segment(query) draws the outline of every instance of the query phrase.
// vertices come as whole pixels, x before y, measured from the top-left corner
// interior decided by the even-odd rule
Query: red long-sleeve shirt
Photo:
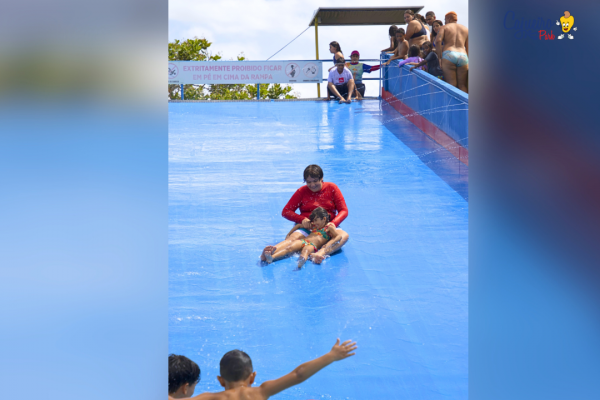
[[[282,216],[289,220],[300,224],[304,219],[309,217],[313,210],[319,207],[323,207],[332,217],[331,221],[337,226],[348,216],[348,210],[344,198],[340,190],[335,184],[328,182],[323,182],[320,192],[313,192],[305,185],[298,189],[291,198],[282,211]],[[295,213],[298,208],[300,209],[300,214]]]

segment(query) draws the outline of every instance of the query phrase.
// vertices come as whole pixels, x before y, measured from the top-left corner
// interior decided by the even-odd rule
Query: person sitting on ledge
[[[352,74],[345,66],[345,60],[342,58],[337,58],[336,68],[329,71],[327,91],[328,93],[326,100],[339,99],[339,103],[351,103],[351,94],[354,92],[355,84]],[[347,96],[346,100],[343,96]]]

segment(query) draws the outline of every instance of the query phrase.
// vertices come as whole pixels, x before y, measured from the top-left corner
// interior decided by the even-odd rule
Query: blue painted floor
[[[373,101],[344,105],[323,102],[173,103],[169,104],[169,352],[185,355],[198,363],[203,373],[195,393],[221,390],[216,378],[223,353],[238,348],[251,355],[259,384],[292,371],[297,365],[328,352],[337,338],[357,340],[359,348],[355,357],[332,364],[302,384],[277,395],[274,399],[466,399],[468,382],[467,345],[468,341],[467,262],[468,169],[388,106]],[[308,262],[303,270],[295,272],[296,256],[262,267],[258,261],[262,247],[282,240],[293,224],[281,217],[282,207],[302,184],[304,167],[312,163],[322,166],[326,180],[338,184],[349,207],[349,217],[340,225],[351,237],[342,251],[318,265]]]

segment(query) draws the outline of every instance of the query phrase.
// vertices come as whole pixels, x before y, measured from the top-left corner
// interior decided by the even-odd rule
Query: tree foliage
[[[257,98],[257,85],[235,84],[224,84],[202,85],[184,84],[184,99],[189,100],[248,100]],[[220,54],[214,55],[208,50],[212,43],[203,38],[196,38],[183,41],[176,40],[168,44],[169,57],[169,61],[216,61],[222,59]],[[274,84],[260,84],[260,99],[278,99],[282,98],[289,99],[297,98],[292,92],[292,87],[288,85]],[[176,100],[181,98],[180,85],[172,84],[168,85],[169,99]],[[237,56],[237,61],[242,61],[246,58],[242,54]]]

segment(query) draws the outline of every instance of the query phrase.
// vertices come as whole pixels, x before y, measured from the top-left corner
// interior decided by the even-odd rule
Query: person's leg
[[[335,98],[336,96],[331,90],[328,84],[327,89],[327,98],[324,100],[328,101],[331,100],[332,96],[333,97]]]
[[[323,261],[325,257],[329,255],[338,250],[345,245],[349,238],[348,233],[338,228],[337,230],[340,234],[336,238],[331,240],[324,245],[318,252],[312,254],[311,259],[314,263],[319,264]]]
[[[351,96],[348,96],[349,92],[351,94],[353,94],[355,90],[355,83],[353,79],[346,84],[347,87],[347,91],[342,100],[347,101],[345,102],[350,102],[350,100]]]
[[[361,96],[359,97],[364,97],[365,91],[365,84],[363,83],[357,83],[357,89]]]
[[[268,254],[272,255],[280,246],[286,246],[290,244],[295,241],[298,241],[306,237],[301,231],[295,231],[288,236],[284,241],[274,246],[269,245],[264,248],[260,258],[263,261],[267,261],[266,255]]]
[[[267,261],[266,254],[272,254],[275,250],[276,252],[276,246],[273,246],[269,245],[264,248],[262,254],[261,252],[260,260],[263,261]]]
[[[457,68],[457,88],[468,94],[468,71],[469,67],[468,60],[468,56],[466,55],[462,56]]]
[[[290,254],[302,250],[302,240],[297,240],[291,241],[288,239],[281,243],[276,246],[276,250],[272,253],[265,253],[265,257],[268,263],[270,263],[276,260],[284,257]]]
[[[342,85],[336,85],[336,88],[342,98],[338,100],[344,100],[348,94],[348,84],[346,83]]]
[[[443,71],[444,77],[446,82],[451,85],[457,87],[457,71],[456,64],[444,58],[441,65]]]
[[[304,265],[306,261],[315,250],[314,245],[310,244],[307,244],[302,250],[299,259],[298,263],[298,267],[299,269]]]

